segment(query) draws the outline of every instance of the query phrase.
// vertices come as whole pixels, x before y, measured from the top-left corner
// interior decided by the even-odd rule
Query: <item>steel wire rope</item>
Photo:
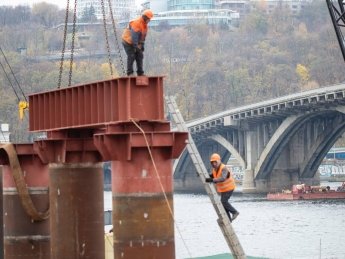
[[[144,138],[150,157],[151,160],[154,168],[155,173],[159,182],[159,184],[163,193],[168,208],[174,223],[176,224],[176,227],[179,234],[186,249],[188,253],[189,257],[192,257],[191,253],[184,239],[176,221],[171,207],[168,199],[163,185],[161,181],[161,179],[158,173],[158,172],[150,147],[144,131],[135,121],[135,120],[131,118],[130,121],[134,122],[133,123],[139,130],[142,134]]]
[[[27,102],[27,99],[23,91],[23,90],[20,85],[12,69],[11,65],[10,65],[6,56],[1,47],[0,45],[0,50],[6,62],[7,66],[8,66],[15,81],[18,87],[26,102]]]
[[[10,65],[6,56],[1,47],[0,45],[0,49],[3,56],[6,62],[6,63],[10,69],[11,73],[17,84],[25,100],[26,103],[27,101],[27,99],[13,71],[11,66]],[[5,67],[1,61],[0,59],[0,65],[5,75],[5,76],[9,82],[10,85],[14,93],[17,98],[17,99],[20,103],[20,98],[10,78],[10,77],[6,71]],[[24,115],[27,120],[28,118],[28,116],[25,112]],[[5,138],[2,131],[2,134],[5,140]]]
[[[109,40],[107,29],[106,20],[105,9],[104,4],[104,0],[101,0],[101,4],[102,14],[104,30],[106,42],[106,46],[108,54],[108,60],[111,76],[113,76],[113,71],[111,57],[110,49]]]
[[[1,66],[4,73],[6,77],[10,84],[10,85],[14,92],[18,100],[19,102],[20,100],[20,99],[16,91],[12,82],[9,77],[8,73],[6,71],[4,66],[0,60],[0,66]]]
[[[62,75],[63,70],[64,56],[66,45],[67,29],[68,25],[69,7],[69,0],[67,0],[66,12],[65,17],[64,31],[63,40],[62,52],[61,53],[60,66],[59,71],[58,84],[57,88],[59,88],[61,87]]]
[[[125,75],[126,73],[126,72],[123,59],[121,53],[120,46],[117,33],[116,30],[115,20],[114,17],[111,2],[111,0],[108,0],[108,2],[110,13],[110,17],[112,22],[112,26],[114,33],[116,48],[120,59],[120,63],[122,70],[122,75]]]
[[[68,86],[71,86],[72,78],[73,63],[74,59],[74,47],[75,41],[76,23],[77,17],[76,13],[77,5],[77,0],[75,0],[74,3],[74,10],[73,21],[72,38],[71,47],[70,64],[69,75]]]

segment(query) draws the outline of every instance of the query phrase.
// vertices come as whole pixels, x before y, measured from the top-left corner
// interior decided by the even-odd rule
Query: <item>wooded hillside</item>
[[[321,87],[343,82],[345,75],[345,64],[341,54],[325,1],[317,0],[312,3],[298,16],[292,15],[288,9],[279,8],[273,13],[269,15],[259,9],[245,17],[237,29],[230,30],[220,26],[195,25],[149,32],[145,46],[145,63],[144,67],[146,75],[165,75],[165,94],[176,94],[178,103],[186,121],[231,108],[313,88]],[[63,36],[63,27],[57,28],[58,24],[64,23],[65,11],[49,4],[43,3],[35,5],[32,9],[27,7],[0,7],[0,45],[4,51],[17,79],[26,94],[57,88],[60,60],[46,58],[55,55],[61,55]],[[76,51],[89,54],[86,58],[74,60],[72,84],[94,81],[109,78],[110,74],[107,56],[96,58],[94,53],[107,51],[103,27],[97,29],[79,30],[76,35]],[[0,66],[0,123],[10,123],[17,132],[28,126],[18,123],[17,108],[18,100]],[[113,56],[113,63],[116,71],[114,77],[122,74],[119,56]],[[110,24],[108,30],[111,51],[117,52]],[[64,65],[63,86],[67,84],[67,79],[69,64],[68,59]],[[66,39],[66,49],[70,49],[71,35],[70,29]],[[120,43],[123,60],[127,58]],[[0,54],[0,63],[5,64],[4,59]],[[17,139],[26,138],[18,133]],[[6,72],[10,73],[9,68],[5,67]],[[119,38],[122,30],[118,30]]]

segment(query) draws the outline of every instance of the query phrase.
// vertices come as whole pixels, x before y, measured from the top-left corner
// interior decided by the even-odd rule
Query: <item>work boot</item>
[[[233,214],[232,221],[236,219],[239,214],[239,212],[235,212],[237,213]]]

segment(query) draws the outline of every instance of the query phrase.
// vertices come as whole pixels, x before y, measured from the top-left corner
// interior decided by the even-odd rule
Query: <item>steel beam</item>
[[[122,121],[128,121],[132,118],[143,120],[164,120],[163,81],[163,77],[124,77],[114,79],[69,87],[41,93],[33,94],[29,96],[29,109],[30,117],[29,128],[31,132],[40,131],[49,131],[76,128],[100,128],[107,124]]]

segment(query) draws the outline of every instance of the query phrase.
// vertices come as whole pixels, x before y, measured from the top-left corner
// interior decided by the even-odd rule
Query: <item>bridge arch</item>
[[[244,159],[230,142],[225,138],[219,134],[216,134],[204,139],[203,141],[196,144],[201,156],[204,163],[207,169],[210,169],[209,162],[209,156],[213,153],[218,153],[221,157],[223,162],[227,162],[232,154],[239,163],[242,168],[245,168],[246,164]],[[196,170],[190,167],[195,166],[193,165],[187,150],[186,148],[180,156],[179,159],[175,160],[174,168],[173,173],[174,171],[174,179],[179,178],[184,180],[187,176],[185,172],[187,171]]]
[[[336,118],[328,128],[320,135],[311,149],[307,157],[303,163],[300,168],[300,178],[309,178],[313,177],[318,168],[322,162],[322,161],[328,152],[338,139],[345,131],[345,123],[344,114],[337,114]]]
[[[255,179],[267,179],[282,152],[282,151],[299,129],[307,122],[318,116],[333,115],[338,111],[330,110],[325,110],[323,111],[319,111],[312,113],[292,115],[286,118],[281,124],[270,139],[260,156],[260,157],[254,171],[254,175]],[[329,140],[323,139],[325,140],[320,141],[320,146],[323,142],[324,147],[322,152],[316,156],[313,163],[305,162],[304,171],[309,167],[306,165],[312,165],[314,169],[314,166],[320,162],[320,164],[323,157],[322,154],[325,155],[330,148],[332,144],[326,144],[328,140],[332,142],[332,138],[329,136],[334,136],[332,145],[341,134],[342,130],[338,130],[341,133],[336,133],[336,130],[332,129],[332,134],[327,134]],[[315,148],[315,154],[322,150]],[[312,160],[312,156],[311,158],[306,160]],[[310,166],[309,169],[313,169]]]
[[[234,157],[239,163],[242,168],[246,168],[246,163],[242,156],[239,153],[235,148],[229,141],[219,134],[215,135],[212,135],[212,136],[208,138],[212,139],[221,145],[228,151],[230,152],[230,154],[234,156]]]

